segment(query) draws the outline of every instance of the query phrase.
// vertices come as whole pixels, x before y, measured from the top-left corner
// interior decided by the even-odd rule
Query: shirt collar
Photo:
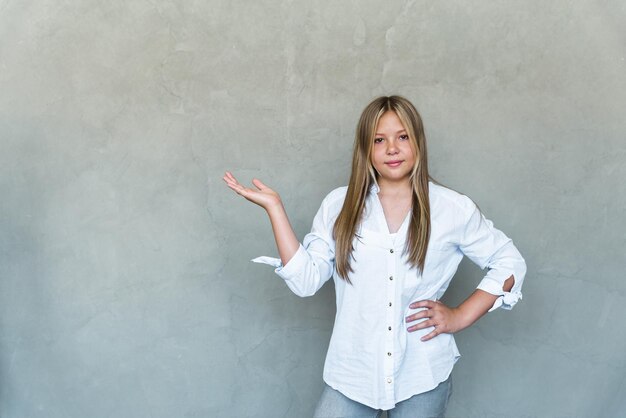
[[[372,177],[372,183],[370,186],[369,191],[373,193],[378,194],[380,190],[380,188],[375,177]]]

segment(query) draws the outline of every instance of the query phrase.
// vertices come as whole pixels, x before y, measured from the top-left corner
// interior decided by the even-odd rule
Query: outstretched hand
[[[255,188],[249,188],[240,184],[230,172],[226,172],[223,178],[229,188],[246,199],[262,207],[267,211],[282,204],[279,194],[264,184],[264,183],[257,179],[253,179],[252,182]]]
[[[409,307],[413,309],[422,308],[426,308],[405,318],[407,323],[421,319],[426,319],[406,329],[410,332],[434,326],[434,330],[420,339],[424,342],[431,339],[442,333],[453,333],[461,330],[463,327],[460,323],[457,310],[448,307],[440,301],[426,300],[411,303]]]
[[[299,248],[300,244],[289,222],[288,218],[281,201],[279,194],[267,186],[257,179],[253,179],[252,182],[255,188],[249,188],[240,184],[230,172],[226,172],[223,178],[229,188],[246,199],[264,208],[269,216],[277,246],[278,251],[283,265],[287,265]]]

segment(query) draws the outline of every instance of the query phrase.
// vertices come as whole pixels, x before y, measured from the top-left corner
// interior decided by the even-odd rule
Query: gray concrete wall
[[[457,337],[463,357],[455,369],[450,417],[626,417],[625,349],[626,173],[626,9],[623,1],[401,1],[118,1],[0,0],[0,417],[309,417],[321,389],[321,370],[334,315],[334,289],[328,284],[314,298],[297,299],[270,269],[247,262],[252,256],[275,254],[270,228],[261,210],[236,198],[220,181],[224,169],[231,169],[246,183],[256,175],[281,192],[300,238],[306,233],[323,195],[346,182],[354,128],[362,107],[375,95],[400,93],[414,101],[425,119],[433,176],[472,197],[495,223],[515,240],[529,266],[523,301],[513,312],[494,312]],[[464,299],[478,282],[482,272],[464,263],[446,299],[452,304]]]

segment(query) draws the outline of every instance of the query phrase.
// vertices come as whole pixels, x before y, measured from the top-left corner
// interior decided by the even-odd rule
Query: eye
[[[374,139],[374,143],[380,143],[385,139],[383,138],[379,137]]]
[[[409,136],[406,134],[404,134],[400,136],[399,139],[404,141],[409,140]]]

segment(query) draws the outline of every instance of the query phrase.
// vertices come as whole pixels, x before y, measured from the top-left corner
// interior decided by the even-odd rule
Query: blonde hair
[[[410,265],[423,271],[430,233],[430,209],[428,189],[429,180],[425,134],[421,117],[413,105],[405,98],[398,96],[378,97],[365,107],[361,115],[357,126],[353,153],[351,174],[346,197],[333,229],[333,235],[336,242],[336,268],[340,277],[350,283],[349,275],[353,270],[351,263],[353,247],[352,243],[362,218],[366,199],[371,187],[377,176],[371,160],[371,152],[378,123],[384,113],[392,111],[397,115],[408,134],[411,146],[416,156],[416,161],[410,177],[412,191],[412,203],[410,223],[405,244],[404,252]]]

